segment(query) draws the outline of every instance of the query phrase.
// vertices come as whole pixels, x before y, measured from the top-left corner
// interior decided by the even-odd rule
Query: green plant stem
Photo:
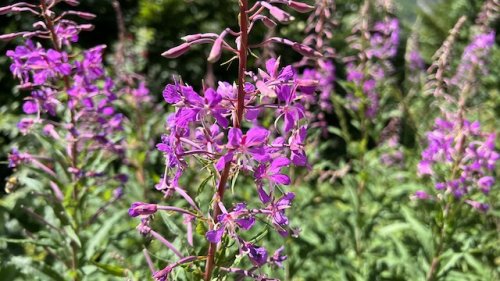
[[[49,15],[47,5],[45,0],[40,0],[40,6],[43,17],[49,31],[51,40],[53,45],[56,50],[60,52],[61,48],[59,45],[59,40],[56,32],[55,31],[54,24],[52,20]],[[77,213],[79,209],[78,206],[79,199],[78,190],[77,179],[74,173],[72,173],[72,194],[73,198],[77,205],[74,212],[75,232],[78,235],[79,226],[78,221],[78,217]],[[80,280],[78,272],[78,246],[73,242],[71,242],[71,252],[72,250],[71,259],[71,266],[74,273],[73,281],[78,281]],[[71,134],[73,139],[71,141],[71,152],[70,159],[72,168],[77,169],[77,157],[78,159],[77,150],[77,139],[78,137],[74,131],[75,130],[71,130]],[[76,127],[76,121],[74,109],[70,109],[69,113],[70,115],[70,121],[73,129]],[[64,84],[64,89],[66,93],[70,87],[69,77],[66,74],[63,78]]]
[[[248,0],[240,0],[239,3],[240,14],[239,12],[240,36],[240,46],[238,54],[239,63],[238,78],[238,91],[236,111],[236,115],[233,124],[235,128],[240,128],[243,117],[245,92],[244,90],[245,74],[247,62],[248,30],[248,17],[247,13],[248,7]],[[221,212],[218,203],[223,200],[226,184],[228,180],[231,166],[231,160],[225,166],[220,179],[217,189],[217,195],[214,200],[213,205],[213,213],[212,217],[215,225]],[[208,251],[204,277],[205,281],[211,281],[212,275],[215,265],[215,255],[217,244],[215,243],[210,243]],[[210,229],[213,230],[214,225],[210,225]]]

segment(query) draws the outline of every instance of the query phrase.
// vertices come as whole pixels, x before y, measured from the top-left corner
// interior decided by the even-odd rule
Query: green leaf
[[[104,245],[106,240],[110,239],[109,235],[110,231],[115,225],[117,221],[124,217],[125,211],[119,211],[114,214],[111,218],[107,219],[101,226],[98,232],[94,234],[90,240],[89,239],[88,245],[86,251],[86,257],[90,260],[95,253],[98,247]]]
[[[71,226],[66,226],[65,225],[64,230],[68,236],[72,241],[76,243],[76,245],[80,248],[81,246],[81,242],[78,236],[74,230]]]
[[[395,224],[388,225],[379,229],[378,231],[380,235],[385,236],[393,234],[395,232],[400,232],[409,228],[411,226],[406,223],[393,223]]]
[[[44,264],[40,264],[38,268],[38,266],[34,267],[39,271],[45,275],[49,277],[53,280],[60,281],[66,281],[66,279],[56,271],[49,266]]]
[[[42,246],[53,246],[53,244],[46,240],[41,240],[23,239],[14,239],[2,237],[0,237],[0,241],[9,243],[20,244],[32,244]]]
[[[409,223],[411,227],[410,229],[414,231],[417,239],[418,239],[426,252],[430,255],[433,253],[433,242],[431,230],[423,225],[422,223],[417,220],[413,214],[412,210],[403,205],[402,210],[403,215],[408,223]]]
[[[104,264],[95,262],[96,261],[91,261],[92,263],[93,264],[105,272],[115,276],[126,277],[128,273],[128,270],[125,268],[115,265]]]
[[[196,228],[195,229],[197,234],[204,236],[208,230],[206,227],[205,223],[201,220],[197,220]]]
[[[463,255],[463,253],[453,253],[452,251],[452,253],[444,255],[442,257],[451,256],[446,263],[446,264],[443,265],[438,274],[438,276],[443,274],[450,270],[451,269],[462,259]]]

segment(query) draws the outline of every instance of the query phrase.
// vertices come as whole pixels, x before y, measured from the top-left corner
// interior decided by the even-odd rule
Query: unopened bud
[[[39,29],[46,29],[46,24],[42,21],[38,21],[34,23],[33,26],[34,28]]]
[[[257,20],[261,20],[266,27],[271,29],[272,28],[276,27],[277,23],[265,16],[259,15],[254,18],[255,22]]]
[[[319,82],[318,80],[310,79],[297,79],[297,82],[298,86],[305,87],[313,87],[317,86]]]
[[[220,58],[222,51],[222,45],[223,41],[222,36],[219,36],[215,41],[213,45],[208,58],[207,57],[207,61],[213,63],[217,62]]]
[[[75,6],[79,5],[79,1],[77,0],[64,0],[64,2],[71,6]]]
[[[68,14],[76,15],[77,16],[84,19],[89,20],[93,19],[97,16],[96,15],[91,13],[85,12],[72,11],[68,11]]]
[[[12,11],[13,6],[11,4],[10,6],[0,7],[0,15],[3,15],[8,13]]]
[[[176,58],[182,55],[187,52],[190,48],[191,44],[189,43],[184,43],[176,47],[172,48],[161,54],[163,56],[167,58]]]
[[[294,1],[290,1],[288,5],[291,8],[301,13],[306,13],[312,11],[314,8],[315,7],[301,2]]]
[[[81,24],[83,25],[78,25],[78,29],[85,31],[92,31],[94,29],[94,25],[90,24]]]
[[[262,6],[268,9],[272,16],[281,22],[288,22],[294,19],[294,17],[282,10],[266,2],[260,2]]]
[[[9,41],[17,37],[22,35],[25,32],[19,32],[15,33],[11,33],[5,34],[0,35],[0,40],[5,41]]]
[[[185,36],[181,38],[183,41],[188,42],[194,41],[200,39],[204,39],[211,38],[213,39],[218,37],[218,34],[212,33],[206,33],[202,34],[194,34]]]
[[[311,57],[322,57],[322,54],[313,49],[312,48],[302,44],[298,43],[294,43],[292,46],[292,49],[304,56]]]

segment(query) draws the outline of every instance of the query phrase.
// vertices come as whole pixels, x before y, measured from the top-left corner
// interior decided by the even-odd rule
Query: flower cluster
[[[495,31],[490,32],[481,34],[475,36],[470,44],[466,47],[464,51],[459,65],[455,75],[451,80],[452,85],[461,85],[465,81],[470,80],[469,73],[477,68],[478,71],[486,75],[487,71],[486,65],[490,51],[495,43]]]
[[[64,139],[79,150],[81,146],[90,147],[92,151],[101,148],[117,152],[121,151],[121,145],[119,140],[114,139],[114,134],[121,129],[122,115],[115,110],[113,104],[117,97],[113,92],[113,82],[105,76],[102,57],[105,46],[101,45],[84,51],[80,54],[69,54],[62,49],[63,45],[69,46],[78,40],[78,34],[83,28],[74,21],[53,15],[53,19],[48,17],[46,23],[39,22],[39,29],[35,32],[19,32],[25,37],[35,37],[46,38],[49,34],[53,40],[53,48],[45,48],[40,44],[30,39],[13,50],[7,51],[7,56],[11,58],[12,62],[10,69],[13,75],[19,79],[21,89],[31,91],[31,95],[27,97],[23,105],[23,111],[27,114],[36,116],[22,119],[18,126],[21,132],[26,134],[37,124],[44,124],[44,133],[55,140]],[[67,109],[71,111],[71,120],[66,124],[43,120],[43,114],[54,116],[61,114]],[[93,18],[91,14],[80,12],[69,12],[64,15],[75,15],[85,18]],[[41,15],[50,11],[50,6],[41,5],[39,13],[33,9],[32,13]],[[28,7],[35,8],[28,4],[22,4]],[[68,136],[64,137],[65,132]]]
[[[307,160],[304,150],[307,127],[304,123],[304,108],[301,101],[300,85],[307,85],[308,81],[298,79],[291,65],[279,69],[279,59],[271,59],[267,61],[265,70],[259,70],[258,74],[248,73],[251,81],[245,84],[245,120],[252,125],[247,131],[230,125],[237,89],[234,85],[221,81],[216,89],[206,88],[200,96],[192,87],[178,83],[167,85],[163,93],[165,101],[176,108],[176,112],[169,117],[167,123],[168,132],[157,146],[158,150],[164,153],[167,165],[165,174],[157,189],[169,196],[176,192],[188,200],[195,211],[200,209],[179,184],[179,179],[187,167],[187,156],[201,157],[212,163],[216,170],[221,172],[229,166],[232,174],[237,174],[241,171],[253,175],[256,182],[256,190],[263,205],[261,209],[248,209],[245,203],[237,203],[231,211],[227,211],[222,202],[217,203],[222,212],[218,217],[216,227],[206,233],[207,240],[218,244],[225,233],[239,243],[241,252],[246,254],[257,267],[269,262],[266,248],[253,246],[241,237],[239,232],[248,230],[255,224],[255,215],[265,216],[280,234],[288,235],[288,220],[284,211],[291,206],[294,196],[291,192],[278,196],[276,186],[288,185],[292,182],[283,170],[291,165],[298,166],[307,166]],[[279,128],[272,131],[259,126],[259,117],[267,112],[275,112],[276,124]],[[133,204],[130,210],[131,216],[152,214],[157,211],[153,204],[144,204],[139,208]]]
[[[220,59],[224,50],[235,54],[239,61],[238,82],[219,82],[217,87],[204,87],[200,92],[180,81],[167,85],[163,92],[163,98],[176,109],[167,119],[166,126],[167,132],[156,148],[165,155],[166,165],[164,176],[156,187],[167,197],[180,194],[190,206],[190,210],[169,206],[162,206],[137,202],[128,211],[131,216],[141,215],[142,219],[138,228],[141,233],[154,236],[180,257],[180,260],[153,274],[155,280],[166,280],[172,269],[180,263],[192,263],[196,258],[183,257],[173,245],[149,227],[151,215],[162,209],[183,213],[188,230],[188,243],[193,244],[189,229],[193,221],[208,222],[209,230],[204,234],[209,246],[205,268],[205,280],[210,280],[214,266],[214,259],[217,246],[224,242],[226,237],[237,245],[241,256],[246,255],[254,267],[248,271],[236,268],[220,268],[220,270],[262,280],[271,280],[252,271],[266,264],[280,265],[287,258],[281,254],[283,249],[279,249],[273,256],[269,255],[267,249],[248,241],[243,232],[252,229],[258,216],[270,223],[280,235],[289,235],[289,221],[285,213],[296,196],[291,192],[281,192],[281,186],[291,185],[291,180],[285,170],[292,166],[309,166],[304,148],[307,132],[307,124],[303,102],[309,94],[302,89],[313,91],[317,83],[314,79],[299,78],[292,66],[280,67],[280,58],[267,60],[264,68],[255,73],[247,69],[247,48],[256,48],[273,42],[285,44],[304,56],[321,56],[318,52],[310,47],[284,38],[272,37],[257,45],[248,44],[248,34],[259,21],[270,28],[276,25],[275,21],[286,22],[294,18],[276,5],[283,4],[300,12],[310,11],[313,7],[297,1],[258,1],[250,9],[246,0],[240,3],[240,32],[235,32],[228,28],[220,34],[196,34],[183,37],[184,43],[161,54],[168,58],[174,58],[183,54],[196,44],[211,43],[212,47],[208,59],[212,63]],[[194,165],[190,158],[198,160],[210,171],[216,186],[212,201],[213,215],[206,216],[202,211],[206,206],[199,206],[182,185],[182,177],[188,169]],[[227,209],[223,195],[230,180],[234,183],[237,177],[250,174],[256,183],[255,192],[260,200],[259,208],[249,208],[250,203],[240,202]],[[235,36],[236,49],[227,40],[228,36]],[[274,124],[266,126],[269,118],[274,118]],[[271,17],[265,16],[266,11]]]
[[[327,60],[325,61],[321,60],[317,62],[319,63],[318,69],[311,68],[307,68],[303,71],[302,75],[304,79],[318,80],[318,89],[320,89],[319,99],[319,106],[321,110],[328,112],[332,112],[332,106],[330,96],[334,90],[335,74],[335,66],[331,60]],[[316,101],[316,97],[313,95],[314,87],[304,87],[302,90],[307,94],[309,94],[309,98],[308,102]]]
[[[362,59],[358,60],[351,60],[347,65],[347,81],[353,82],[359,90],[359,93],[349,94],[350,108],[354,110],[363,110],[367,118],[371,118],[375,117],[379,109],[379,94],[377,91],[377,86],[384,78],[387,72],[391,67],[388,60],[396,55],[399,39],[399,21],[393,18],[389,18],[382,21],[375,22],[368,39],[369,47],[363,51]],[[361,46],[361,43],[354,46]]]
[[[41,196],[48,201],[47,208],[53,208],[50,212],[61,214],[56,216],[60,220],[53,225],[47,222],[57,239],[64,239],[68,237],[79,243],[67,243],[68,248],[59,244],[52,249],[45,248],[47,252],[63,252],[72,254],[60,258],[75,279],[80,279],[79,265],[83,259],[80,242],[83,237],[82,232],[94,223],[106,209],[123,196],[123,186],[128,178],[121,174],[115,175],[108,164],[124,154],[121,134],[124,117],[116,108],[117,95],[111,78],[106,75],[103,63],[103,53],[106,47],[102,45],[80,51],[74,46],[81,31],[93,29],[91,24],[80,24],[70,18],[76,17],[85,20],[95,18],[93,14],[71,10],[66,10],[58,4],[65,2],[73,6],[79,5],[77,0],[40,0],[37,5],[23,2],[0,8],[0,14],[9,13],[31,13],[41,20],[33,24],[34,31],[23,31],[0,36],[0,40],[24,40],[13,50],[6,51],[12,62],[10,69],[14,77],[19,80],[19,88],[30,93],[25,99],[22,109],[26,115],[18,124],[18,129],[22,134],[30,136],[30,146],[24,146],[22,141],[18,142],[23,150],[29,147],[29,153],[13,149],[9,156],[9,167],[14,168],[27,167],[30,172],[38,171],[36,180],[50,188],[41,190]],[[117,186],[109,200],[89,195],[89,189],[94,186]],[[91,211],[90,216],[84,216],[81,211],[83,207]],[[46,223],[43,215],[31,214]],[[100,188],[96,191],[100,193],[108,189]],[[107,157],[106,161],[99,160]],[[41,236],[48,234],[42,232]]]
[[[477,191],[488,194],[495,181],[492,173],[495,168],[496,163],[500,156],[495,150],[495,133],[488,134],[481,131],[479,121],[472,122],[464,120],[462,125],[455,119],[440,119],[436,119],[434,129],[427,134],[428,147],[422,152],[422,159],[418,166],[418,171],[420,175],[432,175],[436,180],[435,187],[437,191],[449,193],[453,194],[457,198],[465,198],[465,202],[469,203],[473,207],[482,210],[487,210],[487,205],[469,199]],[[422,191],[416,197],[424,199],[433,198]]]
[[[306,114],[308,118],[312,123],[311,127],[321,127],[325,136],[327,132],[327,125],[325,113],[332,113],[331,95],[334,89],[335,78],[335,67],[333,60],[335,50],[330,46],[329,42],[333,35],[333,30],[335,26],[334,17],[333,13],[335,9],[335,5],[334,1],[328,0],[318,0],[315,4],[315,10],[309,17],[307,21],[306,32],[307,34],[302,43],[319,51],[324,57],[312,59],[309,57],[304,57],[298,66],[305,67],[302,71],[302,78],[307,79],[316,80],[318,83],[318,87],[302,87],[301,90],[306,94],[305,98]],[[320,91],[318,98],[314,94],[316,88]],[[314,110],[317,106],[318,110]]]

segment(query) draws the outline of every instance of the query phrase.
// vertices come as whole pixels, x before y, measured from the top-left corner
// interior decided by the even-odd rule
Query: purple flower
[[[285,210],[291,207],[292,202],[295,198],[295,194],[291,192],[286,193],[279,199],[275,202],[273,202],[265,209],[268,210],[273,224],[279,233],[284,236],[288,234],[287,230],[285,228],[289,223],[288,219],[285,214]]]
[[[484,203],[479,202],[471,200],[465,200],[465,202],[475,209],[481,212],[487,212],[489,209],[489,205]]]
[[[23,109],[24,113],[29,114],[34,114],[38,112],[38,107],[37,103],[31,100],[27,100],[23,105]]]
[[[282,269],[283,265],[282,263],[287,259],[287,255],[283,255],[284,246],[281,246],[280,248],[276,250],[272,257],[270,257],[270,262],[271,262]]]
[[[287,166],[291,163],[289,159],[284,157],[280,157],[273,160],[270,165],[260,164],[255,171],[254,176],[257,183],[258,192],[261,200],[264,204],[268,203],[270,199],[270,195],[265,192],[263,188],[263,180],[267,180],[271,187],[271,193],[274,189],[274,185],[280,184],[283,185],[290,185],[290,178],[285,174],[281,173],[281,169]]]
[[[431,198],[433,197],[426,192],[422,190],[417,190],[412,197],[412,199],[425,200],[433,199]]]
[[[156,213],[157,209],[157,205],[156,204],[152,204],[140,202],[135,202],[130,207],[128,212],[130,217],[144,216],[148,216],[153,214]]]
[[[22,134],[26,135],[31,129],[35,123],[35,120],[31,118],[22,118],[19,123],[18,121],[17,127]]]
[[[307,134],[307,126],[302,126],[297,130],[293,131],[291,136],[289,139],[289,145],[291,152],[290,158],[293,164],[297,166],[307,166],[308,164],[306,155],[304,149],[305,141]]]
[[[279,108],[278,114],[284,117],[284,132],[289,132],[293,127],[297,125],[299,120],[305,117],[304,108],[301,103],[295,103],[296,93],[296,89],[288,85],[284,85],[277,88],[276,93],[279,101],[283,103]]]
[[[481,127],[479,122],[471,122],[467,120],[462,121],[451,114],[445,119],[436,119],[434,129],[427,133],[428,146],[422,153],[422,159],[418,166],[418,173],[421,175],[429,175],[436,178],[446,177],[450,174],[456,174],[456,177],[443,182],[442,180],[438,181],[435,186],[436,190],[443,192],[449,192],[457,198],[465,197],[470,198],[474,191],[478,190],[487,195],[496,180],[490,174],[500,156],[494,149],[494,144],[495,134],[485,134],[481,132]],[[482,205],[479,205],[470,200],[469,204],[477,209],[484,209]]]
[[[76,27],[74,23],[66,21],[62,21],[56,25],[54,29],[57,34],[59,40],[59,44],[63,44],[69,47],[71,46],[71,43],[74,43],[78,41],[78,35],[79,31],[77,27]]]
[[[489,57],[490,50],[494,46],[495,42],[495,32],[491,31],[492,32],[476,35],[472,41],[465,49],[455,75],[451,80],[452,84],[459,85],[468,79],[468,73],[476,67],[483,73],[487,73],[486,63]]]
[[[424,69],[425,65],[425,64],[422,57],[421,56],[420,52],[417,50],[412,50],[409,54],[409,59],[408,57],[409,63],[409,68],[414,71],[416,70],[420,70]]]
[[[222,170],[226,163],[232,161],[235,154],[242,155],[244,162],[248,162],[250,159],[254,159],[260,162],[268,161],[269,156],[266,152],[264,145],[267,141],[269,135],[269,131],[263,128],[257,127],[251,128],[244,136],[240,128],[230,128],[228,134],[228,143],[226,146],[229,150],[225,155],[220,158],[216,165],[216,169]]]
[[[249,230],[255,223],[255,219],[251,214],[250,216],[245,203],[239,203],[234,207],[233,211],[229,212],[225,211],[225,209],[221,208],[223,214],[219,215],[218,220],[218,226],[213,230],[208,231],[205,236],[209,242],[213,243],[219,243],[226,229],[231,233],[231,235],[235,236],[235,228],[237,228],[245,230]]]
[[[266,249],[263,247],[258,247],[253,244],[248,242],[244,242],[244,245],[242,246],[242,250],[247,253],[250,260],[254,266],[260,267],[267,263],[268,258],[268,254]]]
[[[20,164],[29,162],[31,159],[31,155],[30,155],[26,153],[21,153],[16,149],[12,149],[12,150],[8,155],[8,159],[9,163],[8,167],[11,168],[15,168],[20,165]]]
[[[286,66],[280,70],[279,68],[280,64],[280,58],[276,59],[274,58],[270,58],[272,59],[267,60],[265,66],[266,64],[266,71],[259,70],[259,75],[266,81],[273,80],[271,81],[278,80],[282,82],[286,82],[293,79],[295,75],[295,72],[291,65]]]
[[[370,47],[367,52],[369,58],[373,56],[382,59],[393,57],[396,55],[397,49],[399,42],[399,22],[396,18],[387,20],[376,22],[373,29],[375,33],[371,35],[370,42]]]

